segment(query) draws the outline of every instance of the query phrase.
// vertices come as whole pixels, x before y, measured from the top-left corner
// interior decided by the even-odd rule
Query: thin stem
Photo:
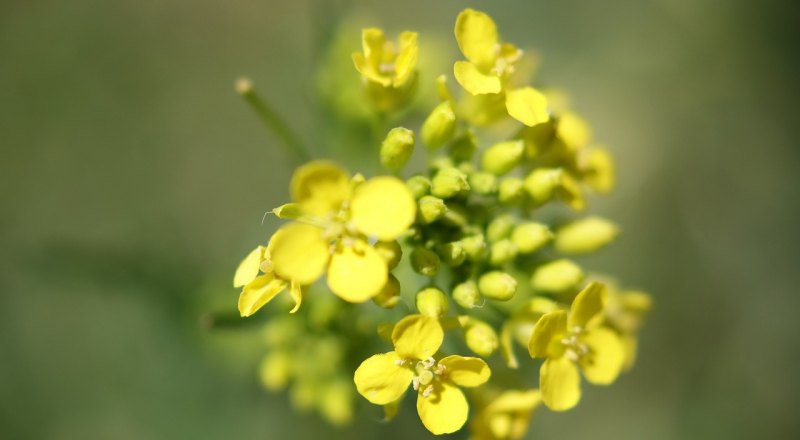
[[[276,135],[286,148],[294,154],[302,161],[308,161],[312,159],[310,152],[297,135],[289,126],[255,91],[252,81],[247,78],[240,78],[236,83],[236,91],[252,108],[258,115],[267,127]]]

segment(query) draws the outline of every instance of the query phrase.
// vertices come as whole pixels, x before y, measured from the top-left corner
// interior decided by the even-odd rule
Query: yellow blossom
[[[506,390],[492,400],[476,414],[470,424],[470,440],[516,440],[522,438],[526,433],[532,414],[541,402],[541,396],[538,390]]]
[[[598,385],[610,385],[622,370],[625,355],[622,343],[616,333],[602,324],[605,288],[601,283],[591,283],[575,297],[569,312],[561,310],[550,312],[541,317],[535,327],[528,346],[531,357],[545,359],[540,370],[540,386],[543,403],[554,411],[563,411],[574,407],[580,399],[580,386],[579,369],[588,382]]]
[[[467,419],[468,404],[465,396],[459,387],[477,387],[489,379],[490,371],[485,362],[478,358],[451,355],[437,360],[433,358],[443,341],[444,334],[439,319],[420,315],[410,315],[398,322],[391,333],[395,351],[375,355],[365,360],[356,370],[354,379],[358,392],[370,402],[379,405],[387,405],[401,398],[411,384],[417,393],[417,409],[422,422],[429,431],[437,435],[455,432],[463,426]]]
[[[418,55],[417,33],[408,31],[402,32],[399,36],[397,43],[386,40],[383,30],[376,28],[362,29],[362,53],[353,53],[352,58],[356,69],[361,75],[364,81],[367,95],[374,107],[381,112],[386,112],[395,110],[409,101],[416,89],[417,81],[416,67]]]
[[[648,293],[637,291],[628,291],[618,292],[612,285],[607,291],[607,299],[604,311],[606,325],[617,331],[624,347],[625,355],[623,370],[629,370],[635,362],[638,349],[638,332],[646,315],[652,309],[652,301]]]

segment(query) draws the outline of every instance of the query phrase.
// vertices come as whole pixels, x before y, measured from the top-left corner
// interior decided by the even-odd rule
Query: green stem
[[[247,78],[240,78],[236,84],[236,90],[258,115],[264,123],[279,139],[288,150],[294,154],[302,161],[308,161],[312,159],[312,155],[306,146],[302,142],[299,137],[289,126],[255,91],[252,81]]]

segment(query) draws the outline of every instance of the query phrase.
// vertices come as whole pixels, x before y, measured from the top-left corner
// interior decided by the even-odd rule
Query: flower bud
[[[553,235],[547,226],[540,223],[528,222],[516,226],[511,234],[511,238],[517,247],[518,251],[523,254],[527,254],[535,252],[546,244],[552,239]]]
[[[284,351],[278,350],[272,350],[268,355],[263,358],[259,368],[259,376],[264,387],[271,391],[275,391],[283,389],[287,385],[293,371],[292,364],[292,360],[289,354]]]
[[[425,195],[429,192],[431,187],[431,183],[429,179],[421,175],[416,175],[411,177],[406,181],[406,185],[409,189],[415,199],[419,199]]]
[[[410,259],[412,267],[417,273],[428,276],[434,276],[438,271],[440,263],[440,260],[437,254],[426,248],[417,246],[414,249],[410,255]]]
[[[441,258],[444,263],[452,267],[461,265],[465,260],[467,256],[463,246],[460,242],[452,242],[439,246],[438,251]]]
[[[473,131],[467,131],[467,132],[453,140],[449,147],[449,156],[455,160],[460,162],[465,161],[470,161],[472,158],[477,148],[477,145]]]
[[[566,254],[580,254],[593,252],[610,243],[616,236],[619,232],[618,226],[607,220],[599,217],[592,216],[568,224],[562,227],[557,230],[554,244],[556,249],[560,252]]]
[[[442,291],[437,288],[430,287],[419,291],[416,296],[416,306],[418,311],[423,315],[436,318],[443,316],[447,313],[448,307],[448,298]]]
[[[405,166],[412,154],[414,149],[414,132],[403,127],[396,127],[389,131],[381,146],[380,155],[380,159],[383,166],[393,171],[399,171]]]
[[[433,178],[431,188],[431,193],[435,196],[445,199],[455,196],[470,189],[466,174],[456,168],[448,167],[439,170]]]
[[[424,122],[421,129],[421,134],[423,141],[428,148],[432,150],[439,148],[451,139],[454,133],[456,125],[456,116],[454,112],[450,101],[444,101],[435,108]]]
[[[474,261],[480,259],[483,255],[486,248],[486,242],[484,237],[481,233],[463,238],[459,241],[463,247],[469,259]]]
[[[559,168],[540,168],[531,172],[525,179],[523,184],[526,191],[537,204],[544,204],[552,199],[556,190],[560,185],[563,171]]]
[[[584,279],[584,272],[577,264],[567,259],[559,259],[547,263],[538,267],[532,276],[531,283],[534,289],[547,292],[560,292],[574,288]]]
[[[521,199],[524,189],[522,179],[515,177],[509,177],[501,180],[498,189],[498,198],[501,203],[508,204],[512,204],[517,202]]]
[[[481,166],[483,170],[498,175],[506,174],[519,164],[523,156],[525,148],[522,140],[501,142],[494,145],[485,150],[481,158]]]
[[[496,176],[490,173],[482,172],[476,172],[469,175],[469,183],[471,188],[475,193],[483,195],[488,195],[497,191],[497,180]]]
[[[389,274],[387,282],[379,293],[372,298],[373,302],[379,306],[386,309],[392,309],[397,305],[400,299],[400,284],[395,275]]]
[[[400,244],[395,240],[390,241],[378,241],[374,246],[374,248],[382,258],[386,261],[387,267],[390,270],[394,269],[400,262],[402,255],[402,250]]]
[[[429,167],[434,170],[439,170],[444,168],[453,167],[455,166],[455,163],[451,157],[444,155],[434,157],[429,160]]]
[[[490,264],[494,266],[502,266],[512,261],[517,255],[517,247],[510,239],[502,239],[492,244],[490,248]]]
[[[456,285],[453,290],[452,295],[455,302],[460,306],[466,309],[471,309],[477,307],[481,300],[481,298],[477,284],[473,281],[469,280]]]
[[[497,241],[508,237],[511,233],[515,225],[514,218],[509,215],[500,215],[492,220],[488,225],[486,231],[487,238],[491,242]]]
[[[419,208],[418,212],[420,217],[424,223],[429,224],[443,217],[447,211],[447,207],[442,199],[432,196],[427,195],[419,199]]]
[[[478,285],[480,293],[485,297],[493,300],[506,301],[513,297],[517,288],[517,280],[509,274],[501,271],[491,271],[484,274],[479,278]]]
[[[294,203],[288,203],[273,209],[272,212],[274,215],[281,219],[295,219],[302,215],[298,204]]]
[[[603,194],[609,193],[613,189],[615,181],[614,161],[612,157],[606,149],[598,147],[591,150],[587,155],[584,179],[587,185],[597,192]]]
[[[499,344],[498,336],[495,330],[489,325],[484,322],[469,317],[463,325],[465,341],[469,349],[476,354],[483,357],[487,357],[494,353]]]

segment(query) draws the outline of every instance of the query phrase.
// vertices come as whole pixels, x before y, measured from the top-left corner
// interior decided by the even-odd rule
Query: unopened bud
[[[388,280],[380,292],[371,299],[379,306],[386,309],[392,309],[397,305],[400,299],[400,284],[395,275],[389,274]]]
[[[477,307],[481,301],[481,297],[477,285],[474,281],[468,280],[455,286],[452,293],[453,300],[460,306],[466,309],[471,309]]]
[[[410,259],[412,267],[417,273],[428,276],[434,276],[438,271],[440,263],[440,259],[436,253],[426,248],[418,246],[414,248],[410,256]]]
[[[419,215],[422,221],[427,224],[434,222],[444,216],[447,211],[447,207],[442,199],[430,195],[424,196],[419,200]]]
[[[402,255],[402,250],[400,244],[395,240],[390,241],[380,241],[375,244],[374,248],[382,258],[386,261],[387,267],[390,270],[394,269],[400,262]]]
[[[486,242],[484,237],[481,233],[463,238],[459,241],[463,247],[469,259],[474,261],[480,259],[483,255],[486,248]]]
[[[487,237],[490,242],[497,241],[509,237],[515,225],[514,218],[509,215],[500,215],[492,220],[488,225],[486,230],[487,232]]]
[[[479,278],[478,285],[480,293],[485,297],[493,300],[506,301],[513,297],[517,288],[517,280],[509,274],[501,271],[491,271],[484,274]]]
[[[507,141],[498,143],[485,150],[481,159],[481,166],[483,170],[498,175],[506,174],[519,164],[524,154],[525,147],[523,140],[515,140],[513,141]]]
[[[560,186],[563,170],[559,168],[540,168],[531,172],[525,179],[523,184],[526,191],[537,204],[543,204],[551,200],[555,193],[556,189]]]
[[[610,221],[596,216],[592,216],[568,224],[562,227],[557,230],[554,244],[556,249],[560,252],[566,254],[580,254],[593,252],[610,243],[618,235],[619,231],[618,227]]]
[[[444,101],[435,108],[424,122],[421,129],[422,140],[429,149],[433,150],[439,148],[451,139],[454,133],[456,125],[456,117],[450,101]]]
[[[412,154],[414,149],[414,132],[403,127],[396,127],[389,131],[381,146],[380,155],[381,164],[392,171],[399,171],[405,166]]]
[[[259,370],[259,375],[262,383],[269,391],[277,391],[285,388],[289,381],[293,370],[292,365],[293,363],[291,358],[286,352],[278,350],[274,350],[262,360]]]
[[[419,291],[416,296],[416,306],[418,311],[423,315],[436,318],[443,316],[447,313],[448,307],[448,300],[446,295],[440,290],[436,288],[430,287]]]
[[[492,244],[490,248],[490,264],[494,266],[502,266],[512,261],[517,255],[517,247],[510,239],[502,239]]]
[[[453,140],[449,147],[449,156],[458,161],[470,161],[472,158],[477,148],[475,137],[471,130]]]
[[[606,194],[613,189],[615,181],[614,161],[609,152],[604,148],[596,147],[589,152],[586,158],[586,168],[584,176],[584,181],[595,191],[602,194]]]
[[[522,179],[515,177],[509,177],[500,181],[498,189],[498,198],[501,203],[508,204],[516,203],[521,200],[523,194],[524,188]]]
[[[511,238],[516,245],[519,252],[523,254],[533,253],[548,243],[552,239],[553,235],[547,226],[541,223],[527,222],[519,225],[515,227],[512,233]]]
[[[464,333],[465,341],[469,349],[480,356],[487,357],[494,353],[499,344],[498,336],[495,330],[489,325],[471,317],[465,324],[464,329]]]
[[[433,195],[444,199],[455,196],[470,189],[466,174],[456,168],[451,167],[441,169],[437,172],[432,181],[431,192]]]
[[[460,242],[452,242],[439,246],[438,250],[442,260],[446,264],[453,267],[461,265],[465,260],[467,256],[463,246]]]
[[[429,192],[431,187],[431,183],[429,179],[421,175],[416,175],[411,177],[406,181],[406,185],[409,189],[415,199],[419,199],[425,195]]]
[[[301,211],[298,204],[294,203],[288,203],[273,209],[272,212],[274,215],[281,219],[296,219],[301,215]]]
[[[577,286],[584,278],[584,272],[577,264],[570,260],[566,259],[560,259],[545,264],[537,268],[531,279],[531,283],[534,289],[547,292],[560,292],[568,290]]]
[[[492,194],[497,191],[497,177],[493,174],[485,172],[476,172],[469,175],[469,183],[472,190],[477,194],[486,195]]]

